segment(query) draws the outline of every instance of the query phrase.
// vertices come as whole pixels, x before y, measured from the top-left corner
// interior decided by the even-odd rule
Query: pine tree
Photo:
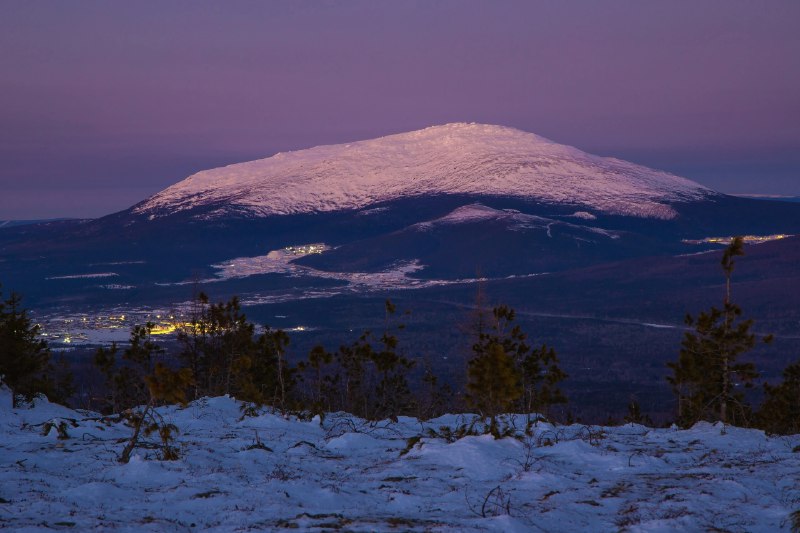
[[[476,350],[476,356],[469,362],[467,390],[469,404],[478,410],[482,416],[490,419],[492,428],[497,427],[497,416],[508,411],[521,396],[523,392],[521,374],[514,363],[513,357],[506,352],[502,344],[495,342],[480,346],[480,350]]]
[[[240,391],[240,399],[261,405],[268,404],[284,410],[288,407],[290,397],[296,381],[296,369],[290,366],[286,359],[286,351],[290,341],[289,336],[282,330],[275,330],[267,326],[247,356],[241,356],[237,359],[239,363],[235,373],[236,388]]]
[[[783,382],[775,386],[764,383],[765,397],[757,414],[757,426],[772,434],[800,434],[800,362],[796,362],[785,369],[783,373]]]
[[[392,333],[390,325],[392,317],[396,311],[396,307],[388,298],[385,303],[385,321],[383,333],[379,340],[380,349],[372,352],[370,356],[379,378],[375,393],[375,407],[373,417],[377,419],[389,418],[396,421],[400,414],[409,410],[411,402],[411,394],[406,374],[414,366],[414,362],[408,359],[398,352],[398,337]],[[396,329],[401,330],[406,326],[399,324]]]
[[[422,385],[415,401],[415,407],[414,416],[421,420],[428,420],[442,415],[446,413],[448,408],[453,409],[452,403],[454,394],[450,385],[446,383],[442,384],[439,383],[439,378],[435,373],[430,363],[427,359],[422,359]]]
[[[238,298],[234,296],[230,301],[211,305],[209,309],[208,344],[206,355],[209,362],[208,367],[209,395],[239,394],[243,389],[237,381],[236,370],[245,364],[244,358],[250,358],[255,348],[254,340],[255,326],[247,321],[246,315],[242,312]]]
[[[177,339],[182,348],[179,357],[185,366],[192,370],[194,377],[194,387],[190,395],[191,400],[197,399],[209,390],[209,383],[208,378],[209,374],[208,347],[208,331],[210,327],[210,320],[208,312],[209,304],[209,297],[204,292],[195,292],[192,301],[188,322],[178,329]]]
[[[21,296],[13,292],[7,300],[0,300],[0,378],[12,389],[12,403],[15,408],[20,397],[30,400],[39,392],[52,397],[56,387],[48,373],[51,369],[50,362],[50,351],[46,342],[37,338],[40,327],[32,323],[25,310],[21,306]]]
[[[653,420],[647,415],[642,413],[640,404],[634,396],[631,396],[628,406],[628,412],[624,419],[624,423],[631,423],[653,427]]]
[[[208,297],[202,292],[195,298],[189,323],[179,330],[178,340],[182,347],[179,357],[185,366],[191,369],[195,378],[195,388],[191,396],[193,400],[204,395],[213,396],[228,394],[236,395],[244,400],[254,393],[250,381],[249,371],[259,358],[259,348],[255,339],[255,327],[242,311],[238,298],[234,296],[228,301],[210,305]]]
[[[153,341],[152,331],[156,324],[149,322],[144,325],[136,325],[132,328],[128,345],[122,352],[121,360],[117,358],[120,350],[115,342],[110,348],[100,347],[96,352],[94,358],[94,365],[105,378],[106,395],[101,410],[110,413],[120,413],[135,406],[146,403],[150,397],[145,377],[153,373],[154,367],[164,355],[164,349]]]
[[[328,353],[323,346],[315,346],[311,351],[307,361],[300,365],[300,369],[307,375],[312,388],[311,408],[315,413],[320,414],[323,407],[329,409],[340,409],[370,420],[389,418],[395,420],[401,414],[412,411],[412,402],[407,376],[415,364],[398,351],[399,341],[391,322],[397,307],[389,300],[385,301],[384,333],[375,341],[371,331],[364,331],[355,342],[348,345],[341,345],[335,353]],[[405,327],[400,323],[395,330],[400,330]]]
[[[759,340],[751,330],[754,321],[741,319],[742,310],[731,301],[731,277],[734,267],[734,257],[744,255],[742,237],[735,237],[723,253],[721,264],[726,282],[722,310],[714,307],[699,314],[697,318],[687,315],[685,323],[694,330],[685,332],[677,362],[668,363],[674,374],[667,378],[678,399],[678,422],[686,427],[700,420],[718,421],[747,426],[752,411],[740,389],[752,387],[752,382],[758,376],[754,364],[747,362],[737,362],[740,356],[753,348]],[[772,336],[765,336],[761,341],[770,342]]]
[[[560,368],[555,350],[544,345],[534,350],[527,342],[527,336],[518,324],[512,324],[515,318],[514,310],[506,306],[497,306],[492,311],[493,322],[489,328],[478,333],[478,342],[473,345],[473,358],[469,361],[467,393],[470,405],[480,410],[483,415],[491,418],[494,426],[496,415],[516,407],[528,413],[536,412],[545,413],[552,404],[567,402],[557,385],[568,376]]]
[[[349,345],[340,345],[339,349],[334,353],[334,361],[338,368],[338,376],[336,380],[339,385],[338,404],[340,408],[348,412],[364,418],[369,418],[371,414],[370,405],[371,405],[368,367],[372,352],[372,348],[369,342],[370,332],[366,331],[359,336],[358,340]]]
[[[307,404],[312,413],[321,417],[327,412],[334,410],[334,400],[340,374],[332,374],[327,367],[333,362],[334,356],[321,345],[317,345],[312,348],[308,356],[308,360],[299,363],[298,370],[305,376],[305,381],[310,387],[310,400]]]
[[[569,376],[559,367],[556,353],[553,348],[543,345],[540,347],[532,350],[521,358],[521,365],[523,380],[523,407],[526,413],[539,413],[549,416],[549,407],[556,404],[567,403],[567,398],[557,385]]]

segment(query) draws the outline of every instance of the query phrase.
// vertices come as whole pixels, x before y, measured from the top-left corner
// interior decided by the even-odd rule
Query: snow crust
[[[205,205],[215,205],[214,210],[202,216],[213,218],[233,214],[262,216],[358,209],[389,200],[430,194],[462,194],[508,196],[586,207],[605,213],[664,219],[673,218],[676,213],[669,203],[698,200],[713,192],[690,180],[617,159],[594,156],[536,135],[508,127],[479,124],[454,123],[350,144],[331,145],[278,154],[268,158],[199,172],[155,195],[133,209],[135,213],[148,215],[150,219]]]
[[[72,530],[167,531],[307,530],[390,531],[789,531],[792,513],[800,508],[800,462],[794,448],[800,445],[800,436],[771,438],[758,431],[702,423],[689,430],[653,429],[631,424],[618,427],[537,425],[529,438],[495,440],[489,436],[466,437],[453,442],[427,435],[428,429],[454,428],[470,419],[452,414],[426,422],[401,417],[398,423],[369,423],[341,412],[307,422],[262,411],[259,416],[241,418],[239,403],[226,397],[199,400],[184,408],[160,408],[160,414],[180,428],[181,460],[158,462],[154,448],[140,447],[128,465],[115,461],[131,430],[115,418],[69,409],[39,400],[34,408],[11,409],[7,391],[0,391],[0,528],[17,531]],[[55,428],[46,429],[46,423],[65,423],[68,439],[59,439]],[[524,415],[505,419],[523,429]],[[406,439],[422,436],[410,449]]]

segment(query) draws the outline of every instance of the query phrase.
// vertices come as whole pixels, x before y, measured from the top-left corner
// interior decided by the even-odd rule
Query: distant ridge
[[[699,201],[716,193],[690,180],[617,159],[591,155],[569,146],[558,144],[539,136],[508,127],[482,124],[455,123],[353,143],[318,147],[275,155],[268,158],[199,172],[168,188],[134,207],[132,213],[155,218],[186,210],[199,210],[195,216],[206,219],[235,215],[264,216],[360,209],[381,202],[407,197],[449,194],[516,197],[548,203],[579,206],[605,213],[667,220],[677,215],[671,203]]]
[[[768,200],[788,202],[800,203],[800,196],[777,195],[769,194],[733,194],[732,196],[743,198],[761,200]]]
[[[22,226],[28,225],[50,223],[55,222],[59,222],[71,220],[77,220],[79,219],[67,218],[55,218],[51,219],[46,219],[24,220],[0,220],[0,229]]]

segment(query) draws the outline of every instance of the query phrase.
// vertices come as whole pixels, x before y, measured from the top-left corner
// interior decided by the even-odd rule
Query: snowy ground
[[[451,443],[444,438],[424,437],[406,452],[408,439],[444,425],[455,427],[464,417],[448,416],[424,423],[404,417],[399,423],[370,424],[346,415],[330,415],[323,421],[299,421],[269,414],[241,419],[238,403],[225,397],[198,401],[184,409],[166,408],[161,412],[180,428],[181,460],[160,462],[154,449],[141,449],[127,466],[115,461],[130,430],[122,424],[40,401],[33,409],[11,410],[8,394],[0,396],[0,527],[21,531],[112,529],[122,531],[243,530],[454,531],[765,531],[790,530],[792,513],[800,508],[800,450],[800,437],[767,438],[762,432],[702,424],[690,430],[650,429],[635,425],[616,427],[538,425],[532,438],[495,440],[489,436],[466,437]],[[55,427],[43,435],[44,423],[66,421],[68,438],[59,440]]]

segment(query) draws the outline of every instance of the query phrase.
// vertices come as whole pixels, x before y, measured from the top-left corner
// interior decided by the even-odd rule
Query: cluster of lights
[[[289,246],[284,248],[285,252],[286,252],[292,255],[299,255],[318,254],[324,252],[327,247],[323,244],[309,244],[307,245]]]
[[[95,316],[60,317],[53,321],[38,324],[40,328],[39,336],[53,342],[69,345],[79,344],[90,340],[92,336],[91,331],[116,330],[127,328],[134,324],[143,324],[148,321],[154,324],[150,332],[153,335],[162,336],[174,334],[181,331],[189,331],[198,325],[186,321],[186,319],[172,314],[163,314],[151,315],[139,312],[134,312],[130,314],[120,314]],[[315,329],[302,325],[284,329],[288,332],[303,332]],[[325,245],[309,245],[295,248],[306,250],[311,249],[318,250]]]
[[[165,335],[173,333],[177,331],[186,328],[190,328],[194,326],[191,323],[187,322],[184,323],[173,322],[169,323],[165,323],[155,324],[151,331],[151,335]]]
[[[92,316],[88,315],[80,315],[76,317],[60,317],[51,321],[45,321],[39,324],[39,336],[53,342],[67,344],[74,344],[88,341],[92,336],[91,331],[114,330],[125,330],[135,323],[156,322],[151,333],[155,335],[167,335],[189,325],[188,323],[175,322],[175,315],[159,314],[154,317],[143,313],[135,312],[131,314],[116,314]]]

